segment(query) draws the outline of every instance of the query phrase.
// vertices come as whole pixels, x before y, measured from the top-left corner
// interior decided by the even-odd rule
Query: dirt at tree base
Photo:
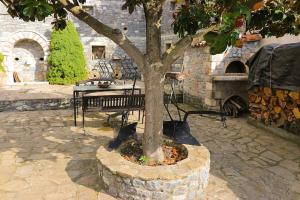
[[[137,164],[150,166],[167,165],[173,165],[180,161],[185,159],[188,155],[188,152],[186,148],[182,144],[178,144],[172,141],[164,141],[162,147],[165,156],[165,160],[162,162],[158,162],[150,161],[145,155],[144,157],[142,144],[140,141],[134,140],[130,140],[123,144],[120,148],[120,152],[123,157],[127,160]]]

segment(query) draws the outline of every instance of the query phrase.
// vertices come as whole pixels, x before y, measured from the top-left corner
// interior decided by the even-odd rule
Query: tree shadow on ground
[[[16,163],[20,165],[23,163],[30,163],[34,164],[38,161],[53,161],[55,166],[56,161],[63,160],[66,164],[65,170],[70,178],[74,183],[88,187],[98,192],[101,191],[101,186],[99,183],[96,154],[97,150],[100,146],[106,146],[109,140],[113,138],[117,131],[120,123],[119,118],[115,119],[112,123],[113,128],[108,127],[106,123],[106,116],[102,114],[92,114],[87,115],[87,122],[85,131],[80,127],[74,127],[72,112],[67,110],[60,110],[56,111],[44,111],[22,112],[4,112],[0,113],[0,164],[6,162]]]
[[[98,174],[97,161],[97,159],[79,159],[75,160],[72,160],[68,162],[66,169],[65,169],[72,181],[76,183],[77,184],[90,188],[98,192],[103,192],[102,190],[103,186],[102,186],[100,178]]]
[[[247,125],[244,119],[228,119],[228,129],[222,128],[222,124],[211,119],[208,119],[197,116],[190,116],[189,121],[192,134],[204,145],[208,148],[211,153],[211,161],[210,182],[207,192],[209,193],[207,199],[255,199],[259,200],[278,199],[296,199],[299,197],[289,191],[291,187],[291,182],[284,177],[278,176],[269,170],[279,168],[279,161],[273,164],[260,162],[260,166],[255,166],[261,158],[261,153],[270,151],[277,154],[284,160],[288,157],[292,160],[300,162],[300,147],[293,143],[264,132]],[[97,165],[96,152],[99,147],[107,145],[107,143],[116,133],[117,131],[105,126],[106,116],[101,114],[89,114],[87,118],[86,134],[85,135],[81,127],[73,127],[73,121],[72,110],[66,111],[45,111],[23,112],[4,112],[0,113],[0,164],[4,162],[24,163],[25,162],[33,163],[40,160],[47,160],[55,162],[57,160],[63,159],[67,162],[65,170],[72,181],[77,184],[90,188],[95,191],[101,191],[102,187],[98,174]],[[247,144],[253,144],[257,147],[264,148],[260,153],[253,154],[252,150],[253,146]],[[242,141],[249,137],[251,141],[244,143]],[[116,120],[116,124],[111,124],[116,127],[120,121]],[[244,155],[244,161],[240,156]]]
[[[207,147],[210,152],[211,156],[210,182],[207,189],[207,199],[229,199],[272,200],[276,199],[281,200],[291,200],[299,198],[300,196],[291,191],[293,180],[296,177],[279,165],[283,161],[285,156],[296,159],[298,151],[300,154],[300,146],[295,143],[288,141],[247,124],[247,118],[227,118],[228,126],[225,130],[220,122],[211,119],[193,115],[189,120],[192,134],[198,139],[200,143]],[[275,155],[273,159],[278,159],[278,161],[267,159],[261,155],[265,152]],[[282,170],[287,173],[281,175],[274,173]]]
[[[2,112],[0,118],[0,153],[5,151],[14,150],[15,156],[22,159],[25,161],[43,160],[45,159],[54,160],[63,155],[70,158],[78,156],[78,154],[87,154],[92,152],[87,148],[95,149],[102,145],[104,145],[102,141],[104,141],[108,138],[112,138],[117,130],[107,127],[105,116],[101,115],[95,115],[90,118],[97,119],[95,120],[87,121],[86,132],[91,132],[91,134],[85,134],[81,126],[73,127],[73,118],[69,111],[49,111],[53,113],[60,112],[57,114],[51,114],[47,111],[34,111],[32,112]],[[109,132],[109,134],[103,136],[96,133],[98,131]],[[61,117],[59,113],[64,113],[68,112],[68,116]],[[45,154],[39,158],[38,154]]]
[[[104,135],[106,131],[109,132],[110,130],[110,137],[94,136],[99,142],[93,153],[93,158],[85,159],[78,159],[74,158],[69,161],[65,170],[68,174],[72,181],[78,184],[92,189],[99,192],[106,192],[102,189],[104,188],[101,177],[99,177],[99,173],[97,163],[98,165],[98,160],[96,156],[98,148],[101,146],[105,147],[107,149],[109,141],[118,134],[119,128],[120,130],[121,120],[120,116],[111,118],[110,124],[107,123],[106,118],[100,124],[96,121],[99,121],[99,118],[97,118],[97,114],[92,114],[93,116],[86,124],[86,128],[85,133],[93,135],[96,132],[102,132]],[[95,127],[95,121],[99,125]]]

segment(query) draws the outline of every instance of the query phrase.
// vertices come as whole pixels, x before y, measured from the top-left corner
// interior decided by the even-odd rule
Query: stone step
[[[0,112],[9,111],[24,111],[43,110],[53,110],[66,109],[71,108],[73,104],[73,100],[69,98],[50,98],[48,99],[30,99],[10,100],[1,100],[0,103]]]

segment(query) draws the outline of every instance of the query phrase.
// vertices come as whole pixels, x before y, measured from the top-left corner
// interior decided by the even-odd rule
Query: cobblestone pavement
[[[99,146],[103,145],[103,139],[107,137],[113,137],[115,130],[105,126],[105,115],[88,115],[87,122],[86,135],[84,135],[82,129],[73,127],[72,110],[62,111],[5,112],[0,113],[0,200],[71,200],[75,199],[82,200],[109,200],[113,198],[101,192],[101,185],[97,181],[95,153]],[[210,180],[207,190],[206,200],[232,200],[239,199],[262,200],[300,200],[300,148],[299,144],[278,137],[248,125],[245,119],[228,119],[228,128],[224,129],[221,123],[215,120],[193,115],[189,117],[190,126],[193,133],[201,143],[205,145],[211,152],[211,167]]]

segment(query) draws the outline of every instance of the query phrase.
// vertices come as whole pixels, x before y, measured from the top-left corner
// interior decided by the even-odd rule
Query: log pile
[[[241,115],[242,113],[246,112],[248,108],[247,104],[241,97],[237,96],[233,96],[231,97],[225,101],[223,105],[223,109],[226,115],[229,116],[237,117]]]
[[[266,124],[270,125],[272,124],[278,127],[293,127],[293,129],[300,127],[300,96],[299,92],[272,88],[266,87],[257,87],[252,89],[252,90],[248,92],[249,102],[249,108],[250,114],[254,119],[260,120]],[[300,128],[299,130],[294,130],[300,132]]]

